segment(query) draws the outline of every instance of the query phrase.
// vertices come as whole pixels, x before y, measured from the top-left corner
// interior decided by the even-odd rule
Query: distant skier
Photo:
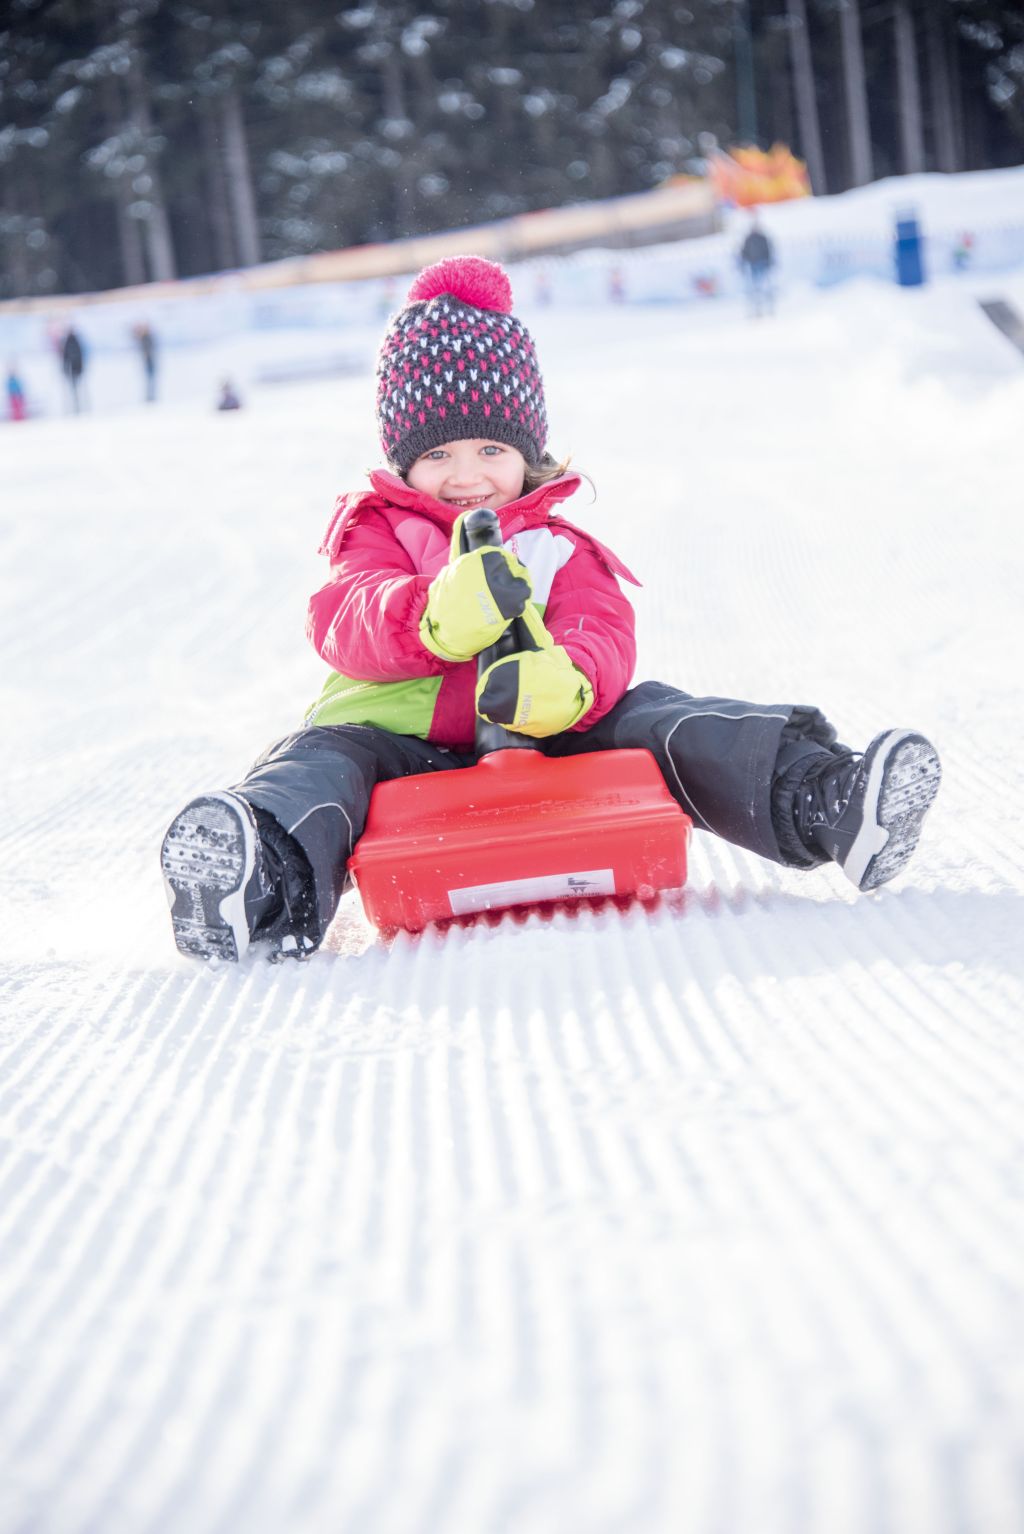
[[[61,348],[61,364],[63,373],[67,382],[74,413],[78,413],[81,407],[83,395],[82,381],[85,369],[85,352],[81,340],[73,327],[69,327],[64,336]]]
[[[974,235],[969,231],[964,230],[960,235],[953,249],[952,256],[954,270],[963,271],[970,268],[974,246]]]
[[[140,323],[134,327],[133,334],[139,353],[143,368],[144,382],[144,397],[146,402],[154,402],[156,398],[157,358],[157,341],[149,323]]]
[[[756,209],[752,216],[749,230],[740,248],[738,260],[744,273],[752,314],[756,317],[773,311],[772,273],[775,263],[775,254],[773,244],[761,226]]]
[[[25,420],[27,415],[27,405],[24,387],[15,365],[13,363],[9,365],[6,377],[6,390],[9,418],[12,422]]]
[[[197,796],[174,818],[161,847],[175,939],[183,954],[239,959],[253,939],[267,942],[274,956],[305,956],[320,945],[347,883],[347,862],[364,828],[372,789],[383,780],[474,765],[477,717],[530,737],[551,757],[632,747],[651,751],[671,792],[698,827],[788,867],[809,868],[833,859],[858,889],[870,890],[895,876],[911,856],[940,777],[938,754],[924,737],[910,730],[884,730],[861,755],[837,743],[836,730],[816,707],[692,696],[658,680],[629,688],[636,657],[633,608],[618,583],[637,581],[613,553],[589,533],[553,513],[580,485],[580,477],[548,453],[544,390],[533,340],[512,311],[511,286],[502,268],[478,257],[448,259],[420,273],[383,337],[377,368],[377,423],[387,468],[370,473],[370,488],[339,498],[320,548],[331,564],[330,580],[310,598],[306,631],[330,672],[302,727],[269,748],[234,789]],[[504,546],[459,552],[465,514],[481,506],[499,514]],[[521,648],[492,662],[478,680],[476,659],[518,619]],[[616,387],[613,374],[594,374],[593,388]]]
[[[229,378],[222,381],[216,407],[218,411],[235,411],[241,409],[241,400]]]

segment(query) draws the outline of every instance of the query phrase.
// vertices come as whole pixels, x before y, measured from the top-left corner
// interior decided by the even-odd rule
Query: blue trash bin
[[[916,214],[904,213],[897,216],[895,246],[896,279],[899,285],[906,286],[924,285],[925,279],[923,256],[923,239]]]

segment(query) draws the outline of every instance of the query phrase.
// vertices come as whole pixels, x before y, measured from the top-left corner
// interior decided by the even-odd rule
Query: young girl
[[[370,488],[339,499],[320,550],[330,561],[330,580],[310,600],[306,631],[331,672],[302,729],[269,748],[237,787],[191,801],[173,820],[161,848],[176,943],[183,954],[240,959],[253,939],[269,944],[271,957],[306,956],[320,945],[347,883],[346,863],[363,830],[372,788],[385,779],[472,765],[476,714],[534,738],[549,756],[640,746],[651,750],[671,791],[698,827],[787,866],[809,868],[832,859],[860,890],[871,890],[896,875],[911,856],[941,776],[937,753],[923,736],[903,729],[883,732],[859,755],[836,743],[836,731],[815,707],[693,697],[659,681],[629,688],[635,661],[634,613],[619,583],[637,581],[611,551],[555,511],[581,482],[547,454],[544,393],[533,342],[512,311],[511,288],[503,269],[478,257],[439,262],[420,274],[382,339],[377,370],[377,417],[387,469],[370,473]],[[459,553],[460,521],[480,505],[498,512],[505,546]],[[476,657],[521,616],[538,647],[496,660],[477,681]]]

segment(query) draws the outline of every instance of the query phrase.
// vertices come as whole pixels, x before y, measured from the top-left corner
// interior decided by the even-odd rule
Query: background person
[[[13,363],[9,365],[6,377],[6,391],[8,407],[8,413],[10,421],[21,421],[27,418],[27,405],[24,387],[16,367]]]
[[[744,274],[752,313],[756,317],[773,311],[772,273],[775,263],[775,253],[773,244],[761,226],[757,209],[752,215],[750,228],[740,248],[738,259]]]
[[[216,409],[220,411],[234,411],[241,408],[241,400],[230,379],[224,379],[221,384]]]
[[[144,380],[144,397],[146,402],[152,402],[156,400],[157,345],[155,336],[150,325],[144,322],[136,325],[132,331],[139,353],[143,368]]]
[[[84,399],[83,381],[86,363],[84,347],[79,336],[73,327],[69,327],[64,336],[61,349],[61,361],[62,371],[68,385],[73,411],[78,414]]]

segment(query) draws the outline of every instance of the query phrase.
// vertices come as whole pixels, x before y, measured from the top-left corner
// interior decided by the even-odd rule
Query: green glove
[[[459,552],[463,513],[454,525],[449,562],[430,583],[426,607],[420,623],[420,638],[426,649],[443,660],[466,661],[502,636],[510,621],[522,614],[531,597],[530,574],[509,549],[502,547],[480,548],[464,554]]]
[[[533,605],[524,611],[519,628],[537,648],[525,649],[491,663],[479,679],[476,691],[476,708],[480,717],[520,733],[539,738],[561,733],[576,724],[592,707],[594,699],[593,689],[587,677],[574,664],[564,648],[555,644]]]

